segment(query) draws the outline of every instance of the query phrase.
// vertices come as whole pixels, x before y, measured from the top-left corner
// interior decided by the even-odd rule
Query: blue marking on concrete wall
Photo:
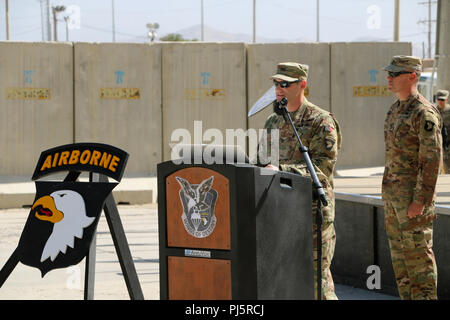
[[[209,79],[211,75],[210,72],[202,72],[201,74],[202,80],[202,84],[205,85],[209,84]]]
[[[371,82],[376,82],[376,77],[379,72],[379,71],[375,69],[371,69],[370,71],[369,69],[370,81]]]
[[[120,70],[116,71],[115,70],[116,80],[116,84],[122,84],[123,82],[123,77],[125,72]]]
[[[32,71],[34,70],[25,70],[24,73],[25,79],[25,83],[33,84],[32,83],[32,76],[34,72]]]

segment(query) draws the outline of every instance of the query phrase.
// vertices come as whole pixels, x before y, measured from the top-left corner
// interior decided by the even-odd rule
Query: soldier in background
[[[443,122],[442,136],[443,142],[443,159],[444,173],[449,174],[450,172],[450,106],[448,103],[449,91],[445,90],[439,90],[436,94],[436,104],[439,109],[440,110]]]
[[[334,210],[333,173],[338,151],[341,144],[341,135],[338,123],[331,114],[308,101],[304,94],[308,72],[308,66],[297,63],[288,62],[278,64],[276,74],[272,77],[276,90],[276,96],[277,102],[286,97],[288,103],[286,107],[292,119],[303,145],[308,148],[310,157],[328,200],[328,207],[322,207],[323,216],[322,233],[322,299],[331,300],[337,299],[334,290],[334,284],[330,269],[335,247],[336,237],[334,225]],[[268,118],[264,126],[268,131],[266,150],[271,150],[270,142],[271,140],[270,129],[279,129],[279,167],[270,164],[266,167],[276,170],[280,170],[298,174],[302,176],[309,176],[306,163],[300,151],[298,142],[290,124],[280,115],[273,113]],[[316,215],[318,199],[313,199],[313,237],[315,288],[315,295],[317,300],[317,239]]]
[[[388,89],[396,95],[398,99],[391,107],[387,114],[384,127],[385,143],[385,168],[382,185],[382,195],[385,205],[385,227],[389,242],[393,267],[400,297],[405,300],[416,299],[437,299],[437,270],[435,258],[432,247],[433,235],[433,221],[436,217],[434,205],[436,194],[435,188],[440,169],[442,151],[441,126],[441,116],[435,106],[418,93],[417,84],[422,68],[422,62],[420,58],[409,56],[394,56],[392,62],[383,69],[388,72]]]

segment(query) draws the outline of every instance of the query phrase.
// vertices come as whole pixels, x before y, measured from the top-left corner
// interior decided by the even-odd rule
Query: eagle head
[[[56,223],[60,221],[64,218],[64,214],[56,208],[56,205],[53,197],[47,195],[40,198],[33,204],[32,209],[35,213],[34,212],[35,217],[41,220]]]
[[[85,203],[83,198],[78,192],[71,190],[59,190],[36,200],[32,207],[35,217],[40,220],[49,222],[54,224],[52,233],[49,237],[44,247],[41,258],[41,263],[49,258],[54,261],[60,252],[65,254],[68,246],[74,249],[74,237],[81,239],[83,236],[83,229],[91,224],[96,219],[93,217],[87,217],[86,212]]]

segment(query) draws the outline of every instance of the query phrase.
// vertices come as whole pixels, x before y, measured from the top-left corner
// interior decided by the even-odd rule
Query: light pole
[[[318,0],[316,2],[316,41],[319,42],[320,42],[320,11],[319,13],[320,7],[320,1]]]
[[[204,11],[203,0],[201,0],[201,41],[204,41]]]
[[[149,23],[145,26],[149,29],[148,34],[148,35],[150,42],[154,42],[157,36],[156,30],[159,28],[159,24],[157,23]]]
[[[39,0],[41,8],[41,16],[42,36],[42,41],[51,41],[52,39],[51,33],[52,33],[51,29],[50,12],[50,7],[49,0]]]
[[[65,16],[64,18],[66,26],[66,41],[69,41],[69,27],[68,27],[70,16]]]
[[[5,8],[6,30],[6,40],[10,40],[10,36],[9,23],[9,1],[7,0],[5,2]]]
[[[421,20],[417,22],[420,24],[427,24],[428,26],[428,58],[432,58],[431,53],[431,48],[432,50],[431,43],[432,23],[437,21],[431,19],[432,5],[438,2],[429,0],[425,2],[420,2],[417,4],[424,5],[428,5],[428,19],[426,20]]]
[[[110,0],[112,1],[111,5],[112,3],[112,30],[113,42],[116,42],[115,35],[115,13],[114,0]]]
[[[252,42],[255,43],[256,41],[256,0],[253,0],[253,37]]]
[[[57,34],[57,14],[61,12],[65,11],[66,7],[64,6],[52,6],[53,17],[54,27],[54,41],[58,41]]]
[[[400,0],[395,0],[394,11],[394,35],[393,37],[395,42],[398,42],[400,37],[399,38],[400,32]]]

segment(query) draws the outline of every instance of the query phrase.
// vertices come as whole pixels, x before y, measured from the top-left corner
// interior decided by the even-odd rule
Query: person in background
[[[436,104],[441,114],[443,122],[442,136],[443,150],[443,168],[444,173],[449,174],[450,172],[450,106],[448,103],[449,91],[445,90],[438,90],[436,94]]]

